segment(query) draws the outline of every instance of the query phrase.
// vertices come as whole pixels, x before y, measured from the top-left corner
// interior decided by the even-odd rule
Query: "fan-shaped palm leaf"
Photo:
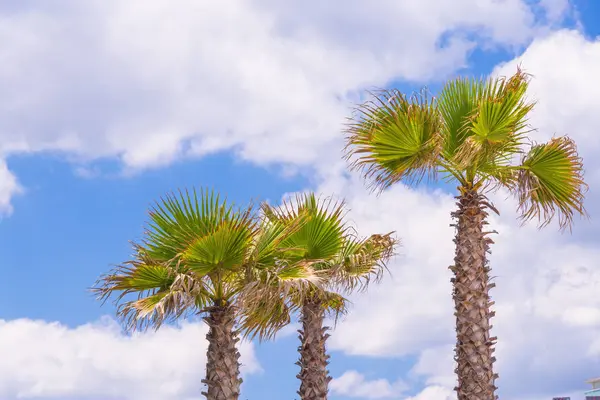
[[[476,174],[482,164],[492,163],[497,167],[508,165],[512,160],[513,156],[521,151],[527,131],[527,116],[535,104],[526,101],[525,96],[528,85],[527,75],[520,71],[511,78],[489,79],[477,99],[476,107],[466,124],[468,134],[456,151],[452,160],[457,165],[467,170],[471,176]],[[469,85],[465,81],[463,85]]]
[[[366,178],[373,179],[375,185],[384,188],[402,179],[418,182],[426,175],[433,175],[438,167],[435,163],[440,151],[441,120],[430,97],[424,92],[409,98],[399,92],[383,90],[373,95],[373,100],[356,108],[354,121],[347,126],[347,139],[346,158],[352,160],[351,167],[363,171]]]
[[[277,224],[283,227],[288,226],[298,226],[298,219],[304,221],[300,227],[282,241],[282,246],[287,249],[286,258],[292,260],[322,260],[333,256],[338,253],[343,244],[343,237],[349,229],[343,221],[344,212],[344,202],[334,202],[332,198],[324,199],[317,199],[315,195],[311,193],[298,195],[294,200],[284,202],[280,207],[273,207],[263,204],[263,212],[272,224]]]
[[[584,193],[587,187],[583,179],[583,163],[581,158],[578,154],[575,142],[567,137],[557,137],[544,144],[534,145],[522,161],[522,167],[519,171],[517,193],[523,220],[537,218],[543,226],[551,222],[554,216],[558,213],[560,228],[570,228],[575,212],[582,214],[586,213],[583,203],[584,199]]]

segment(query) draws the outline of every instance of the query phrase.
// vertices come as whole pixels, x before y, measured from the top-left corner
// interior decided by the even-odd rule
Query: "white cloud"
[[[16,177],[12,174],[7,165],[5,161],[0,158],[0,216],[4,214],[10,214],[13,209],[11,204],[11,200],[13,196],[19,193],[23,190],[19,184]]]
[[[331,348],[342,349],[351,354],[360,355],[405,355],[444,339],[452,331],[451,319],[453,308],[448,299],[451,273],[446,267],[451,263],[453,255],[452,230],[448,227],[453,202],[451,196],[438,191],[431,193],[412,191],[399,185],[377,198],[366,193],[361,181],[346,182],[344,191],[338,193],[347,199],[350,210],[349,218],[363,234],[395,231],[402,242],[399,259],[392,269],[392,276],[376,288],[363,295],[358,295],[351,313],[331,337]],[[369,341],[359,340],[366,328]],[[331,193],[327,186],[321,186],[318,192]]]
[[[96,323],[71,328],[58,323],[24,319],[9,321],[0,320],[0,398],[8,400],[20,398],[107,398],[125,400],[150,399],[156,400],[199,399],[203,385],[200,380],[204,377],[207,344],[204,338],[208,329],[202,323],[185,323],[178,327],[165,326],[157,332],[149,332],[128,337],[123,335],[115,322],[108,318]],[[260,368],[255,358],[253,344],[242,342],[240,350],[243,364],[242,373],[247,374],[257,372]]]
[[[567,15],[571,15],[575,12],[569,0],[539,0],[539,6],[545,10],[546,17],[549,23],[551,24],[559,22]]]
[[[346,371],[343,375],[331,381],[330,388],[333,395],[362,399],[382,399],[386,398],[408,400],[456,400],[456,394],[450,388],[443,386],[435,385],[427,386],[414,396],[405,396],[403,394],[409,386],[401,379],[392,383],[385,379],[366,380],[364,376],[356,371]]]
[[[292,336],[297,336],[298,332],[301,328],[300,324],[296,322],[293,322],[287,325],[277,332],[275,340],[280,339],[286,338]]]
[[[392,383],[385,379],[367,380],[364,375],[354,370],[350,370],[343,373],[340,377],[333,379],[330,383],[330,389],[333,394],[343,396],[367,399],[399,398],[403,391],[407,390],[407,386],[404,381],[400,380]]]
[[[355,0],[325,7],[316,0],[300,3],[265,0],[230,0],[225,7],[219,2],[186,0],[174,4],[167,0],[136,0],[125,2],[116,0],[62,1],[30,2],[0,9],[0,92],[0,156],[20,152],[61,151],[82,162],[103,157],[118,158],[130,170],[160,166],[184,158],[232,148],[243,158],[260,164],[277,162],[308,166],[339,153],[340,130],[350,102],[363,88],[400,79],[420,80],[439,79],[465,65],[468,52],[475,46],[474,37],[484,46],[523,46],[542,29],[527,0],[463,0],[447,3],[434,0],[404,1],[384,0],[374,3]]]
[[[456,386],[457,380],[454,370],[455,365],[454,358],[454,345],[443,345],[441,346],[428,348],[420,352],[419,357],[409,374],[416,376],[425,376],[425,384],[447,388],[452,388]]]
[[[409,397],[404,400],[452,400],[456,399],[456,395],[449,389],[445,387],[439,386],[429,386],[424,389],[418,394],[413,397]]]

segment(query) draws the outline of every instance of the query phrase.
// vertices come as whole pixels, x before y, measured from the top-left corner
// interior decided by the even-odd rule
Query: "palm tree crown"
[[[257,336],[261,339],[270,338],[277,332],[274,326],[278,327],[290,321],[274,323],[275,315],[287,316],[300,309],[304,301],[309,298],[318,299],[325,305],[327,311],[334,316],[347,312],[347,300],[344,296],[356,290],[365,290],[371,281],[380,282],[386,269],[387,262],[393,255],[398,242],[392,232],[385,234],[374,234],[362,240],[344,220],[346,211],[344,202],[337,202],[330,198],[318,198],[313,192],[299,195],[276,208],[264,203],[261,208],[263,213],[263,229],[287,232],[278,243],[280,251],[278,261],[280,265],[285,264],[290,272],[300,268],[304,279],[300,280],[295,274],[291,284],[282,284],[280,277],[286,273],[278,272],[276,280],[268,279],[273,269],[254,269],[263,276],[255,276],[246,288],[243,297],[244,303],[249,305],[241,312],[248,319],[244,325],[244,332],[252,337]],[[259,307],[250,305],[261,303],[270,305]],[[262,318],[265,323],[258,323]]]
[[[352,167],[362,170],[364,175],[375,186],[383,189],[400,180],[410,184],[418,182],[424,177],[434,178],[437,173],[443,173],[450,180],[455,180],[463,189],[473,189],[479,192],[504,186],[517,196],[522,221],[538,218],[541,226],[548,224],[557,213],[561,228],[570,228],[575,213],[585,214],[583,203],[584,195],[583,164],[573,140],[566,136],[556,137],[545,143],[537,144],[529,142],[527,118],[534,105],[525,98],[529,76],[519,69],[511,78],[480,80],[459,78],[446,84],[436,99],[423,92],[409,97],[395,90],[383,90],[373,95],[373,99],[359,106],[347,129],[346,158],[350,160]]]

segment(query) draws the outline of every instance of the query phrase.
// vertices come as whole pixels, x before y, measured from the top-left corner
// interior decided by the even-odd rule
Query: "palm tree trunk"
[[[207,353],[206,378],[201,381],[207,385],[207,391],[201,393],[209,400],[237,400],[240,393],[240,386],[242,382],[239,370],[240,364],[239,362],[240,354],[237,348],[238,337],[235,329],[235,318],[233,308],[229,305],[212,307],[204,319],[209,327],[209,331],[206,337],[209,343]]]
[[[455,371],[458,377],[458,385],[455,389],[459,400],[497,400],[495,381],[499,376],[493,372],[495,337],[490,337],[490,320],[495,314],[491,309],[493,303],[490,299],[489,290],[496,285],[488,282],[490,269],[486,257],[492,240],[486,237],[487,233],[483,231],[487,215],[486,208],[490,207],[484,196],[471,189],[460,188],[462,193],[457,199],[458,210],[451,214],[456,221],[456,235],[454,241],[456,245],[455,264],[449,268],[454,272],[453,285],[453,297],[455,304],[456,328],[457,342],[455,352],[456,367]]]
[[[323,327],[324,317],[324,308],[321,302],[315,299],[308,299],[303,303],[301,320],[303,329],[299,330],[301,345],[298,349],[300,355],[300,359],[296,364],[300,366],[300,373],[296,376],[301,382],[300,388],[298,392],[301,400],[326,400],[328,393],[328,384],[331,379],[327,368],[329,356],[326,352],[326,348],[325,343],[330,334],[327,334],[328,327]]]

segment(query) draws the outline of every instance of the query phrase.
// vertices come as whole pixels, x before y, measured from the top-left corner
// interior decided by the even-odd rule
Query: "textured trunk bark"
[[[490,320],[495,314],[491,309],[493,303],[490,299],[489,290],[496,285],[489,282],[489,269],[486,255],[493,240],[486,237],[487,233],[482,230],[486,222],[488,204],[485,197],[472,190],[462,189],[457,203],[458,211],[451,213],[456,222],[456,235],[454,241],[456,245],[455,264],[449,268],[454,272],[453,285],[453,296],[455,307],[457,343],[455,351],[456,371],[459,385],[455,388],[459,400],[497,400],[495,381],[499,376],[493,372],[495,337],[490,337]]]
[[[231,306],[215,306],[210,310],[208,315],[204,319],[209,327],[209,331],[206,337],[209,343],[207,353],[206,378],[201,381],[207,385],[207,391],[201,393],[209,400],[238,400],[240,392],[240,386],[242,382],[239,371],[240,364],[239,362],[240,354],[237,348],[237,343],[239,339],[235,330],[235,322],[234,311]]]
[[[298,392],[301,400],[326,400],[328,393],[328,384],[331,379],[327,366],[329,363],[325,343],[330,334],[327,334],[328,327],[323,327],[324,315],[324,309],[321,303],[317,300],[309,299],[303,303],[301,320],[302,324],[302,330],[299,330],[301,344],[298,350],[300,354],[300,359],[296,364],[300,366],[300,373],[296,376],[301,382],[300,388]]]

